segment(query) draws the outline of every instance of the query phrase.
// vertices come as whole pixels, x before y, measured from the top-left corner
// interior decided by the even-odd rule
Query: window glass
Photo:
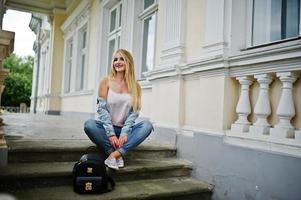
[[[70,39],[67,43],[67,57],[66,61],[65,78],[65,83],[64,92],[68,93],[69,92],[70,92],[71,73],[72,65],[72,57],[73,41],[71,40]]]
[[[257,45],[285,39],[295,37],[299,35],[300,5],[300,0],[254,0],[253,11],[253,24],[252,45]]]
[[[119,26],[117,27],[121,27],[122,11],[122,4],[120,4],[119,9]]]
[[[81,60],[82,62],[81,63],[80,72],[79,72],[81,76],[80,79],[80,89],[83,89],[84,87],[84,75],[85,71],[84,73],[85,63],[85,54],[84,54],[80,57],[82,57]]]
[[[83,33],[83,38],[82,36],[83,41],[82,42],[82,48],[85,48],[86,46],[86,36],[87,32],[85,30]]]
[[[154,57],[155,33],[155,26],[156,16],[154,13],[152,16],[144,20],[143,40],[143,45],[142,64],[142,73],[153,69],[154,67]]]
[[[107,73],[109,74],[111,71],[112,58],[113,54],[120,46],[121,35],[122,15],[122,4],[123,3],[119,2],[110,9],[110,29],[107,36],[108,40],[107,39],[108,44],[107,49],[107,66],[108,68]]]
[[[79,33],[79,47],[80,47],[78,56],[78,61],[76,74],[77,79],[76,84],[76,90],[83,90],[84,88],[85,79],[86,67],[86,52],[87,28],[86,26],[82,28]]]
[[[153,0],[144,0],[144,9],[146,9],[152,5],[152,3],[153,5],[155,1]]]
[[[116,21],[117,9],[115,9],[111,12],[110,21],[110,32],[114,31],[116,27]]]
[[[109,41],[109,45],[108,60],[108,73],[112,72],[111,71],[112,57],[115,50],[115,39],[113,39]]]

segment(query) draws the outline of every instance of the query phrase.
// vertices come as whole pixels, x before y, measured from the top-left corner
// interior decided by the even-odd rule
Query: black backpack
[[[107,169],[104,163],[105,158],[106,158],[105,154],[101,151],[91,151],[91,149],[95,149],[95,147],[89,147],[84,155],[82,155],[79,161],[74,164],[73,171],[73,185],[74,191],[81,194],[98,193],[102,193],[111,191],[114,189],[115,183],[113,179],[108,175]]]

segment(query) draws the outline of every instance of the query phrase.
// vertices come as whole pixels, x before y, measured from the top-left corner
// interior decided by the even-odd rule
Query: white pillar
[[[225,12],[227,6],[227,2],[224,0],[209,0],[207,1],[206,2],[206,17],[204,33],[205,34],[204,41],[203,49],[205,54],[205,57],[210,57],[223,55],[225,50],[226,47],[227,49],[227,42],[226,42],[224,37],[226,36],[226,27],[227,21],[226,17]]]
[[[273,138],[294,138],[294,134],[295,128],[291,125],[290,121],[295,115],[295,109],[293,99],[292,91],[293,83],[297,80],[297,76],[295,73],[289,72],[282,72],[276,74],[282,82],[282,91],[279,103],[277,109],[277,113],[279,120],[278,124],[276,124],[274,128],[271,128],[270,133]]]
[[[165,21],[165,29],[164,46],[161,53],[161,58],[164,64],[178,64],[185,61],[185,43],[186,9],[186,4],[187,4],[186,0],[166,0]]]
[[[271,125],[267,122],[267,118],[271,113],[271,109],[268,91],[269,91],[269,85],[272,81],[272,79],[271,75],[266,74],[262,74],[260,75],[256,75],[255,77],[259,83],[260,85],[260,89],[256,104],[254,109],[254,113],[255,113],[257,119],[253,126],[250,126],[250,133],[253,134],[260,135],[265,134],[269,134],[269,130]]]
[[[231,125],[231,132],[241,133],[242,132],[248,132],[249,130],[250,123],[247,118],[248,116],[251,112],[251,108],[249,96],[249,87],[253,82],[252,78],[248,76],[243,76],[245,77],[238,77],[236,78],[239,82],[241,86],[241,92],[238,103],[236,108],[236,112],[238,115],[238,119],[235,123]]]

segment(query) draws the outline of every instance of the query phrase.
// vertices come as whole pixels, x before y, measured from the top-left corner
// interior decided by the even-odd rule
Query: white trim
[[[185,125],[183,126],[182,126],[181,130],[184,131],[191,131],[195,133],[193,134],[199,134],[199,133],[211,136],[220,136],[220,137],[225,135],[226,134],[222,131],[216,130],[203,129],[198,127],[186,125]]]
[[[187,9],[186,11],[187,1],[185,0],[170,0],[166,1],[165,22],[165,32],[163,48],[161,51],[161,59],[163,63],[177,64],[184,62],[185,58],[185,50],[184,52],[185,44],[185,31],[186,19]]]
[[[272,138],[267,135],[251,135],[247,133],[231,133],[231,131],[226,131],[226,135],[223,140],[224,143],[230,145],[237,146],[250,149],[254,149],[264,151],[269,153],[273,153],[282,155],[286,155],[300,158],[301,156],[301,146],[300,142],[293,139],[276,139]]]
[[[88,11],[91,3],[91,1],[85,0],[83,1],[81,1],[81,2],[68,18],[67,18],[63,24],[62,23],[61,29],[65,34],[67,30],[68,29],[72,27],[76,21],[81,21],[81,19],[80,15],[86,11],[87,9]]]
[[[61,94],[60,97],[62,98],[66,97],[70,97],[81,96],[92,95],[94,94],[94,90],[82,90],[84,91],[70,92],[72,93]]]
[[[148,17],[154,13],[155,11],[156,13],[158,9],[158,5],[159,4],[155,3],[146,9],[140,14],[139,14],[138,18],[141,20],[143,20],[143,19]]]
[[[155,67],[156,55],[156,51],[157,27],[157,22],[158,18],[157,11],[156,9],[155,11],[149,14],[150,15],[145,15],[145,18],[142,19],[142,29],[141,46],[141,51],[140,58],[141,56],[140,63],[139,73],[138,77],[141,79],[142,79],[146,78],[141,76],[146,72],[142,72],[143,62],[143,54],[145,49],[143,48],[144,40],[144,32],[145,20],[150,19],[148,18],[154,17],[155,21],[154,22],[154,39],[153,43],[154,51],[151,53],[153,53],[152,57],[153,55],[153,70]],[[147,58],[146,56],[146,60],[147,62]],[[157,8],[156,6],[155,8]],[[149,38],[149,35],[148,36]]]
[[[84,83],[84,87],[80,90],[85,90],[87,86],[87,78],[88,71],[87,67],[89,58],[89,51],[90,33],[89,29],[90,13],[91,1],[82,1],[79,5],[71,15],[67,19],[61,27],[61,28],[64,33],[64,40],[65,48],[64,52],[63,75],[62,94],[66,94],[65,87],[65,79],[66,73],[65,73],[67,61],[66,59],[67,53],[66,45],[68,41],[72,38],[73,42],[72,55],[72,60],[70,84],[70,90],[66,93],[72,93],[79,90],[76,80],[78,79],[78,68],[80,59],[79,58],[80,54],[79,49],[80,32],[84,27],[86,30],[86,37],[85,60]]]
[[[166,123],[156,122],[152,121],[152,122],[155,127],[164,128],[168,129],[179,130],[180,126],[177,124]]]
[[[247,6],[246,11],[247,9],[246,18],[246,46],[247,48],[252,46],[252,38],[253,32],[252,34],[253,30],[252,28],[253,24],[253,0],[247,0]]]
[[[270,46],[242,51],[241,53],[227,57],[220,56],[216,56],[200,59],[191,60],[180,65],[168,64],[160,66],[155,66],[155,69],[144,74],[148,80],[152,80],[161,78],[165,78],[182,75],[189,76],[198,73],[211,76],[231,76],[235,77],[239,76],[252,75],[266,73],[273,73],[285,71],[299,71],[301,64],[301,47],[300,40],[295,41],[290,41],[286,43],[277,44]]]

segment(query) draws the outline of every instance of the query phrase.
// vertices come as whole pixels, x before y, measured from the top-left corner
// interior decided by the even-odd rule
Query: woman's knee
[[[92,127],[95,127],[95,120],[91,119],[87,120],[84,124],[84,130],[86,133],[90,133],[94,128]]]
[[[144,129],[146,133],[150,134],[154,129],[152,123],[148,120],[144,120],[143,123],[143,129]]]

